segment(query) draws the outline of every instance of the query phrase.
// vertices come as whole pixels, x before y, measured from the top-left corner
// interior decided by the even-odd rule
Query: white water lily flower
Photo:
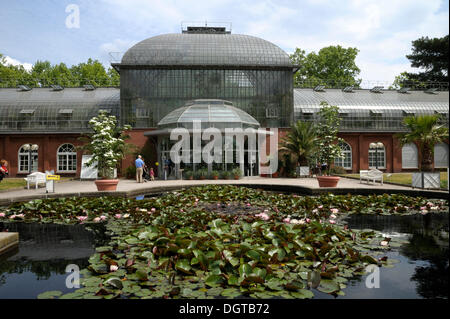
[[[388,246],[389,242],[388,244],[388,241],[381,241],[380,244],[382,246]]]

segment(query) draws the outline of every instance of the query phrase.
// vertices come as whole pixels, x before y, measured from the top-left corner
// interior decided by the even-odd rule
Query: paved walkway
[[[220,184],[226,184],[239,185],[277,191],[282,191],[313,195],[329,192],[337,194],[345,194],[349,193],[360,194],[403,193],[413,196],[420,196],[442,198],[447,198],[449,192],[441,191],[432,191],[412,189],[411,187],[388,184],[381,185],[378,183],[374,184],[365,182],[360,183],[357,179],[341,178],[337,188],[319,188],[316,178],[276,178],[246,177],[239,180],[159,180],[138,184],[133,180],[121,179],[115,192],[98,192],[93,181],[86,181],[74,180],[55,183],[55,193],[46,193],[46,189],[42,187],[35,189],[35,188],[14,190],[0,193],[0,205],[7,205],[12,202],[25,201],[38,198],[78,196],[98,196],[105,195],[112,196],[131,197],[142,194],[159,193],[197,185]]]

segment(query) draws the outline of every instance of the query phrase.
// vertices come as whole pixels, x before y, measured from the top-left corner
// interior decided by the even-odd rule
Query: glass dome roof
[[[225,66],[250,66],[293,67],[291,62],[287,53],[277,46],[270,42],[253,36],[234,34],[221,34],[183,33],[181,34],[165,34],[149,38],[138,43],[129,49],[123,56],[121,65],[172,66],[218,65]]]
[[[244,111],[232,106],[232,102],[221,100],[203,99],[199,99],[187,103],[186,105],[173,111],[168,114],[158,123],[158,127],[163,128],[183,127],[188,128],[192,128],[193,122],[195,119],[201,121],[201,127],[204,128],[213,127],[221,129],[228,128],[245,128],[247,127],[258,128],[260,125],[253,117]]]

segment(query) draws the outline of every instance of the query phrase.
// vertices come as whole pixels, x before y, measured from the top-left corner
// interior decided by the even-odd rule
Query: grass
[[[383,181],[401,184],[408,185],[410,186],[412,182],[412,174],[410,173],[392,173],[390,177],[388,177],[386,172],[383,176]],[[448,183],[448,179],[447,172],[440,172],[441,188],[445,188],[446,190]],[[359,178],[359,174],[345,174],[344,176]]]
[[[0,183],[0,191],[5,190],[9,190],[22,188],[26,187],[26,181],[22,178],[4,178]],[[71,177],[61,177],[61,181],[66,181],[72,179]],[[29,186],[34,188],[34,184],[31,185],[33,186]]]

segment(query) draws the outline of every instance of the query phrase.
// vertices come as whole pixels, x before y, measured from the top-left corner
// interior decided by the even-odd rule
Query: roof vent
[[[400,89],[399,88],[398,93],[406,94],[410,94],[407,92],[411,89],[408,87],[404,87]]]
[[[83,86],[84,88],[84,90],[88,91],[92,91],[96,89],[92,84],[88,84]]]
[[[30,91],[31,89],[31,88],[25,85],[19,85],[18,87],[18,91]]]
[[[373,87],[370,91],[370,92],[377,93],[383,93],[382,90],[384,87],[385,86],[377,86]]]
[[[55,91],[60,91],[64,89],[62,86],[58,85],[51,85],[52,90]]]
[[[182,22],[181,27],[182,33],[193,34],[231,34],[231,23],[223,22],[210,22],[206,21],[204,22]]]
[[[345,87],[342,91],[347,93],[351,93],[355,92],[353,90],[354,86],[349,86]]]
[[[325,85],[317,85],[313,90],[317,92],[325,92]]]
[[[425,89],[424,93],[431,94],[439,94],[435,91],[439,90],[436,88],[430,88],[426,90]]]

